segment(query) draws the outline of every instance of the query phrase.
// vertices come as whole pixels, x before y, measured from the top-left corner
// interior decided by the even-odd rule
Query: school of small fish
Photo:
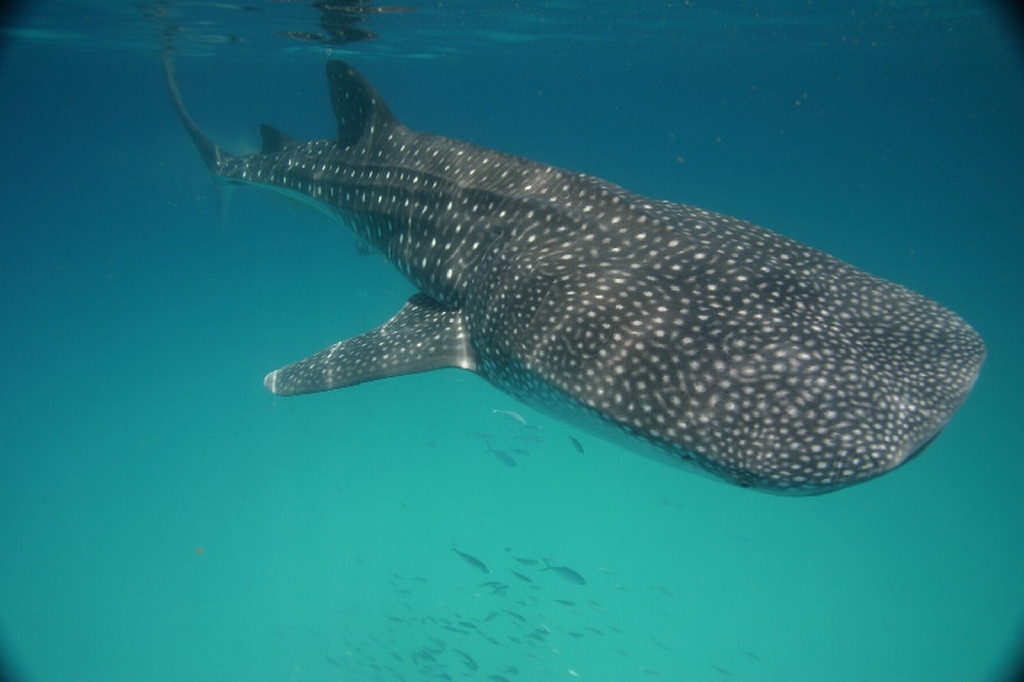
[[[469,547],[453,541],[447,553],[439,546],[437,555],[427,560],[443,565],[443,579],[383,571],[373,578],[381,582],[373,600],[351,601],[335,607],[336,622],[323,631],[306,628],[305,636],[314,638],[323,652],[323,661],[309,661],[303,668],[309,679],[452,682],[459,680],[498,682],[531,682],[535,680],[671,679],[678,671],[678,661],[695,655],[688,643],[673,641],[668,633],[651,636],[650,624],[615,615],[635,612],[636,600],[646,600],[664,609],[677,609],[675,592],[666,585],[630,585],[606,566],[580,566],[566,558],[513,548]],[[518,413],[497,409],[492,412],[510,421],[517,434],[507,439],[488,432],[470,432],[469,437],[481,440],[499,465],[509,465],[490,443],[501,441],[505,458],[530,457],[529,447],[543,444],[542,433]],[[756,672],[761,657],[740,649],[728,660],[701,660],[696,671],[707,680],[727,680],[743,672]],[[595,663],[595,650],[621,664],[615,669]],[[583,443],[570,435],[565,451],[583,455]],[[361,566],[373,563],[357,559]]]

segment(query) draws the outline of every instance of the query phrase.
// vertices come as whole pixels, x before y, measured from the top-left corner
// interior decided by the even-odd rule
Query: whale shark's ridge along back
[[[640,446],[642,451],[740,485],[782,494],[819,494],[874,478],[907,462],[936,437],[968,395],[985,358],[984,342],[961,318],[931,300],[752,223],[691,206],[644,198],[601,179],[403,127],[371,85],[348,64],[332,61],[326,66],[338,137],[300,143],[270,126],[262,126],[263,151],[246,156],[228,155],[205,136],[185,110],[169,63],[166,74],[175,108],[204,160],[219,178],[269,187],[304,199],[342,221],[389,260],[420,291],[387,323],[269,374],[264,383],[273,393],[290,396],[443,367],[469,368],[509,395],[589,429]]]

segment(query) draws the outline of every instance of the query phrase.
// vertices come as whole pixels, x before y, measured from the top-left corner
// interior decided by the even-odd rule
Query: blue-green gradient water
[[[305,3],[120,3],[42,0],[11,19],[0,47],[0,434],[0,649],[11,679],[124,681],[487,680],[494,682],[671,680],[952,681],[1001,679],[1010,673],[1024,621],[1024,257],[1024,54],[1001,10],[983,2],[548,2],[405,1],[412,12],[365,13],[357,26],[377,39],[328,44],[318,11]],[[602,177],[642,194],[750,219],[936,299],[976,326],[988,344],[989,358],[972,395],[939,439],[913,463],[876,481],[818,498],[777,498],[672,470],[524,407],[469,373],[447,370],[283,400],[263,390],[264,373],[386,321],[413,291],[380,257],[361,255],[344,227],[258,188],[217,186],[171,108],[158,55],[172,47],[182,91],[196,121],[231,152],[255,151],[264,121],[300,139],[330,137],[335,129],[322,68],[328,57],[348,59],[371,80],[405,124]],[[583,586],[544,568],[544,559],[584,576]],[[485,573],[452,551],[453,544],[490,568]]]

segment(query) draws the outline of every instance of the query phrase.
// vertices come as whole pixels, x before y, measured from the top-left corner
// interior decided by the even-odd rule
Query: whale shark
[[[362,382],[444,368],[468,369],[520,401],[649,456],[747,488],[785,495],[822,494],[875,478],[911,460],[934,440],[969,394],[987,352],[979,334],[954,313],[930,299],[765,228],[702,208],[643,197],[600,178],[408,128],[399,121],[374,87],[347,62],[328,60],[325,71],[337,127],[333,138],[301,142],[268,125],[261,126],[262,149],[256,153],[232,156],[206,136],[184,107],[171,61],[164,59],[173,105],[207,167],[223,181],[264,186],[306,200],[341,222],[391,263],[418,290],[388,322],[267,374],[263,384],[276,395],[289,396],[351,386]]]

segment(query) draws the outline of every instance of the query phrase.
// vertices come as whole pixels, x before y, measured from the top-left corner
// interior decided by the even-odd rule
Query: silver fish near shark
[[[586,581],[581,574],[566,566],[554,566],[546,559],[544,559],[545,567],[539,570],[544,571],[551,570],[567,581],[579,585],[586,585]]]
[[[764,228],[701,208],[645,198],[597,178],[404,127],[369,83],[346,63],[331,60],[325,69],[338,129],[334,138],[302,143],[269,126],[262,126],[262,151],[246,156],[231,156],[206,137],[184,108],[170,63],[165,62],[175,108],[210,170],[227,181],[262,185],[303,198],[348,225],[360,239],[379,251],[419,290],[388,323],[269,374],[264,385],[279,396],[311,393],[399,375],[451,367],[471,370],[517,399],[604,436],[623,440],[646,454],[747,487],[780,494],[820,494],[862,482],[892,470],[919,454],[940,432],[966,398],[981,368],[986,349],[979,335],[958,316],[929,299]]]

